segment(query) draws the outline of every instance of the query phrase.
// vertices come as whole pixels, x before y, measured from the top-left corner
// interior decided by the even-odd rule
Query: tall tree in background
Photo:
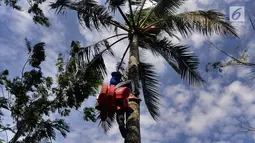
[[[159,86],[157,75],[152,65],[139,58],[142,53],[142,49],[152,52],[156,56],[162,56],[176,72],[180,75],[182,79],[187,79],[191,85],[201,85],[204,81],[197,71],[199,62],[198,58],[191,53],[189,47],[184,45],[177,45],[172,43],[171,39],[175,37],[176,32],[180,32],[183,37],[188,37],[191,32],[199,32],[206,36],[209,36],[214,33],[228,37],[237,37],[235,30],[231,25],[225,22],[226,18],[224,14],[213,10],[205,11],[196,11],[180,13],[175,12],[186,0],[151,0],[149,1],[143,0],[139,2],[131,0],[107,0],[105,5],[101,5],[97,2],[93,0],[70,1],[68,0],[58,0],[51,4],[52,9],[55,9],[57,13],[64,13],[68,9],[77,12],[80,24],[86,28],[99,30],[103,28],[112,29],[116,30],[116,34],[110,37],[102,40],[88,47],[78,48],[75,54],[78,60],[74,61],[81,67],[83,63],[88,63],[96,66],[86,66],[85,69],[92,68],[96,68],[101,70],[101,75],[105,75],[106,71],[103,56],[107,52],[114,56],[111,47],[124,39],[128,39],[129,43],[127,47],[121,47],[125,51],[122,60],[129,49],[129,58],[127,71],[128,73],[128,79],[132,80],[136,87],[135,96],[139,99],[139,94],[138,90],[141,84],[143,92],[145,103],[152,117],[157,120],[159,116],[159,101],[160,97]],[[137,143],[141,142],[140,131],[140,111],[139,100],[135,101],[129,101],[129,105],[133,110],[127,120],[127,135],[125,139],[125,143]],[[124,20],[117,20],[112,16],[117,10]],[[117,41],[110,43],[107,41],[115,37],[119,37]],[[129,6],[129,12],[125,13],[122,6]],[[144,8],[147,1],[151,3],[150,7]],[[77,72],[81,72],[82,68],[77,68]],[[122,65],[123,60],[118,64]],[[97,65],[93,64],[97,60]],[[125,32],[119,32],[120,29]]]
[[[26,38],[26,43],[29,53],[28,59],[23,68],[21,77],[17,76],[12,79],[8,79],[8,69],[0,73],[0,84],[3,92],[1,93],[3,94],[0,101],[1,108],[7,110],[5,113],[11,112],[11,117],[7,120],[13,119],[13,123],[5,125],[1,124],[2,131],[11,131],[14,135],[10,141],[10,143],[16,143],[18,142],[23,143],[49,141],[56,138],[56,134],[54,130],[58,130],[64,137],[68,131],[69,133],[69,127],[67,123],[62,119],[47,119],[43,116],[50,116],[54,111],[58,109],[57,103],[60,101],[54,100],[52,91],[52,87],[53,81],[51,77],[47,77],[43,76],[41,69],[41,64],[45,59],[45,53],[44,49],[45,43],[38,43],[32,47],[29,41]],[[25,68],[28,63],[33,68],[29,71],[25,71]],[[2,85],[5,87],[3,89]]]
[[[236,46],[234,50],[235,50],[236,55],[232,55],[229,53],[228,53],[216,45],[209,39],[208,38],[208,43],[214,48],[219,51],[223,54],[228,58],[230,59],[226,60],[225,60],[213,62],[209,62],[206,66],[206,72],[208,72],[212,69],[216,69],[220,72],[222,72],[223,71],[225,67],[236,66],[240,66],[247,67],[252,69],[252,71],[249,75],[248,73],[249,79],[249,81],[247,82],[251,83],[254,81],[255,77],[254,72],[255,74],[255,68],[254,55],[251,54],[250,51],[249,47],[245,47],[242,45]],[[248,13],[249,21],[252,29],[255,31],[255,27],[252,19],[249,12]]]
[[[57,82],[55,88],[53,85],[54,80],[50,77],[45,77],[42,71],[41,63],[45,61],[45,43],[39,43],[32,46],[26,38],[26,45],[29,52],[28,54],[28,58],[22,69],[21,76],[17,76],[12,79],[8,77],[9,72],[6,70],[0,73],[0,86],[2,90],[0,100],[0,126],[1,132],[6,131],[7,142],[12,143],[29,143],[48,142],[56,139],[56,134],[55,130],[58,130],[65,138],[69,130],[69,125],[64,121],[63,117],[68,116],[72,108],[77,109],[80,107],[82,102],[91,95],[95,95],[98,88],[102,83],[103,77],[99,75],[95,68],[93,66],[93,72],[87,70],[83,72],[74,73],[76,66],[74,62],[72,62],[72,54],[70,54],[70,63],[67,64],[63,62],[63,58],[60,53],[56,67],[58,70]],[[96,122],[96,121],[94,108],[84,107],[84,120]],[[9,140],[7,134],[7,132],[11,132],[14,136]],[[62,118],[55,118],[51,115],[58,113]],[[28,64],[31,70],[27,71],[25,70]],[[3,113],[10,113],[11,117],[7,118],[8,116]],[[7,125],[2,122],[7,119]],[[84,77],[92,77],[90,78],[83,79]],[[75,47],[75,43],[71,45]],[[0,143],[4,140],[0,139]],[[78,94],[80,96],[73,96]]]

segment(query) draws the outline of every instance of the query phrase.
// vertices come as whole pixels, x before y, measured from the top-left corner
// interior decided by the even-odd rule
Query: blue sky
[[[163,59],[159,58],[154,58],[151,54],[147,54],[147,61],[152,62],[155,66],[160,76],[161,82],[161,115],[160,122],[156,122],[150,117],[143,103],[141,106],[141,134],[143,143],[249,143],[253,143],[255,138],[255,133],[244,133],[239,131],[239,123],[235,118],[240,117],[249,121],[255,127],[255,83],[247,84],[251,69],[243,67],[232,67],[224,68],[222,73],[213,72],[205,73],[205,65],[209,62],[223,60],[227,59],[224,55],[209,45],[206,38],[199,34],[194,33],[189,38],[179,41],[172,39],[177,43],[187,44],[191,46],[194,51],[201,61],[199,70],[207,83],[203,88],[195,88],[188,86],[186,81],[182,81],[178,75],[169,67]],[[43,6],[46,15],[50,18],[52,26],[47,28],[33,23],[32,18],[26,11],[22,12],[18,12],[2,5],[0,9],[0,70],[9,69],[11,76],[20,75],[21,69],[27,57],[27,51],[24,41],[26,37],[34,43],[39,42],[46,42],[46,47],[47,57],[46,61],[43,65],[43,70],[46,75],[53,76],[57,73],[55,66],[57,54],[61,52],[66,55],[72,40],[80,40],[84,46],[93,43],[112,34],[112,32],[106,31],[99,33],[95,31],[90,31],[79,26],[75,13],[69,12],[65,15],[57,15],[52,11],[48,9],[47,4]],[[249,11],[255,22],[255,0],[188,0],[178,12],[197,10],[201,9],[204,10],[215,9],[229,15],[229,6],[245,6],[246,17],[245,26],[236,26],[241,39],[226,39],[222,37],[214,35],[210,38],[214,44],[231,54],[236,55],[235,48],[237,46],[248,49],[249,53],[255,56],[255,45],[254,32],[248,20],[247,13]],[[81,112],[73,111],[71,115],[65,120],[71,124],[71,131],[66,138],[62,138],[59,134],[55,143],[119,143],[123,141],[116,124],[108,134],[104,134],[102,129],[97,124],[83,121]],[[127,40],[113,47],[118,57],[121,57],[124,48],[126,48]],[[116,59],[105,57],[109,73],[115,69]],[[95,103],[95,98],[91,98],[82,105],[85,106],[93,106]],[[26,1],[19,2],[26,9],[27,5]],[[4,133],[0,133],[1,138],[6,138]],[[8,117],[4,122],[12,122]],[[106,77],[105,82],[110,80]],[[10,138],[12,133],[8,133]],[[52,118],[56,117],[52,114]]]

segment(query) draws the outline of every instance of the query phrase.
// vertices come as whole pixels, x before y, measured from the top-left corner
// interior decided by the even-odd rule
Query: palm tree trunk
[[[129,103],[129,105],[131,109],[127,114],[127,121],[126,125],[127,129],[127,135],[126,133],[125,143],[139,143],[141,142],[140,129],[140,107],[139,100],[130,100]],[[138,38],[135,34],[131,39],[130,37],[130,51],[128,67],[128,79],[131,80],[134,85],[135,89],[132,90],[136,92],[135,96],[139,97],[138,86],[137,82],[138,83],[139,74],[138,69],[139,59],[138,42]]]

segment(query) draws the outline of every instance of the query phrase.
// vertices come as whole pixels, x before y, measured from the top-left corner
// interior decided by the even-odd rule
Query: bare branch
[[[241,64],[246,66],[255,67],[255,64],[254,63],[244,62],[243,62],[232,56],[227,53],[221,49],[217,47],[217,46],[213,44],[211,40],[209,38],[208,43],[210,44],[215,48],[221,52],[235,61]]]
[[[245,122],[237,118],[235,118],[240,124],[240,126],[241,130],[239,130],[245,133],[249,132],[253,131],[251,132],[255,131],[255,128],[251,126],[248,122]]]

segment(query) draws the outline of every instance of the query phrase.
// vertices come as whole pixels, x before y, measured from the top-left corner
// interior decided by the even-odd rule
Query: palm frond
[[[159,105],[160,96],[159,83],[158,77],[153,66],[153,65],[146,63],[140,62],[139,65],[139,76],[142,86],[144,97],[145,103],[147,107],[149,112],[153,118],[154,120],[158,120],[159,116],[160,116],[159,107],[160,103]]]
[[[76,106],[74,107],[79,107],[84,100],[90,96],[93,96],[97,94],[97,91],[99,87],[102,83],[104,79],[104,78],[107,74],[106,66],[103,57],[103,55],[107,53],[114,56],[112,52],[110,47],[108,47],[109,43],[105,41],[103,41],[98,45],[89,47],[81,48],[80,46],[80,42],[76,41],[73,41],[71,45],[72,49],[70,54],[71,56],[68,63],[66,67],[66,73],[69,78],[68,82],[69,88],[66,89],[66,93],[68,98],[68,105],[71,107]],[[103,47],[104,49],[101,48]]]
[[[50,5],[48,5],[52,8],[50,9],[55,9],[55,12],[59,14],[61,13],[65,13],[67,9],[71,9],[71,1],[69,0],[57,0],[54,4],[52,1]]]
[[[166,26],[169,30],[178,31],[185,37],[187,37],[190,33],[194,32],[198,32],[206,36],[209,36],[215,33],[215,34],[222,35],[228,37],[238,37],[234,27],[228,23],[226,22],[227,18],[225,15],[219,12],[212,10],[208,10],[210,11],[198,11],[186,12],[179,14],[175,15],[171,15],[166,18],[163,18]]]
[[[110,9],[115,12],[116,8],[120,7],[121,6],[125,5],[125,4],[127,0],[106,0],[106,4],[109,4],[108,8],[109,6],[109,10]]]
[[[180,13],[180,14],[167,13],[159,15],[157,13],[153,12],[151,13],[149,17],[146,17],[146,12],[148,16],[148,12],[149,13],[148,9],[144,9],[143,12],[144,14],[140,17],[144,21],[141,26],[146,26],[148,27],[154,25],[168,33],[170,37],[171,37],[175,36],[171,33],[177,32],[181,32],[179,33],[184,37],[188,37],[191,33],[196,32],[198,32],[206,36],[211,36],[212,34],[216,34],[221,35],[232,38],[233,37],[238,37],[238,36],[235,29],[232,25],[227,22],[228,18],[223,14],[214,10],[202,11],[196,11]]]
[[[109,130],[110,132],[110,130],[113,126],[113,122],[114,124],[116,117],[116,113],[113,117],[113,118],[106,117],[108,118],[104,121],[100,121],[99,124],[103,129],[106,134]],[[100,119],[99,115],[98,118],[99,119]]]
[[[161,41],[155,38],[153,39],[145,39],[144,42],[140,42],[140,46],[146,49],[151,50],[154,55],[157,56],[162,56],[177,73],[180,74],[181,78],[184,79],[188,80],[191,85],[202,85],[204,82],[203,78],[201,77],[197,71],[198,67],[199,61],[198,57],[194,56],[194,54],[190,51],[188,46],[179,45],[175,45],[165,38],[164,37]]]
[[[147,22],[148,18],[149,20],[152,14],[153,14],[158,17],[164,17],[169,14],[173,14],[180,5],[185,1],[187,0],[151,0],[157,3],[153,6],[149,8],[148,7],[149,11],[147,13],[145,17],[142,17],[142,21],[141,25],[143,26],[144,23]]]
[[[152,7],[153,12],[158,16],[160,16],[175,12],[185,1],[188,1],[186,0],[152,0],[155,1],[157,3],[154,7],[153,9]]]
[[[106,76],[107,74],[106,66],[103,58],[103,54],[107,52],[107,50],[103,50],[103,51],[95,55],[88,63],[84,62],[81,63],[83,64],[81,70],[85,71],[86,72],[84,76],[87,75],[87,79],[88,78],[89,78],[88,76],[95,75],[91,77],[95,78],[94,80],[96,80],[98,78],[102,78]],[[93,78],[92,80],[91,78],[91,82],[93,82]],[[80,60],[81,62],[81,59]],[[93,73],[95,74],[92,74]]]
[[[139,11],[134,11],[133,16],[134,14],[134,21],[138,22],[137,23],[136,25],[140,26],[139,25],[139,23],[143,20],[144,20],[145,17],[151,9],[152,8],[146,8],[142,9],[139,9]],[[128,17],[131,21],[131,15],[129,14],[127,14]],[[143,8],[142,6],[141,8]]]
[[[103,26],[107,28],[112,26],[120,28],[126,31],[128,30],[125,26],[118,22],[114,20],[114,19],[103,5],[99,5],[97,1],[93,0],[82,0],[77,2],[73,2],[69,0],[58,0],[54,3],[50,4],[50,6],[51,8],[56,10],[57,13],[64,13],[68,8],[77,12],[79,22],[81,25],[86,27],[90,29],[95,28],[98,30],[100,29],[100,26]]]
[[[146,0],[142,0],[142,1],[138,14],[135,10],[134,15],[134,20],[137,14],[137,20],[136,21],[137,23],[135,24],[139,25],[140,19],[141,16],[144,10],[144,5],[145,7]]]
[[[79,61],[83,61],[87,63],[91,62],[92,61],[94,57],[101,55],[105,53],[107,53],[112,56],[114,57],[115,55],[111,47],[117,43],[127,38],[127,36],[125,37],[123,37],[117,40],[111,44],[107,40],[115,37],[118,35],[115,35],[108,38],[102,40],[96,43],[86,47],[80,47],[80,43],[76,43],[79,41],[73,41],[71,45],[72,50],[71,51],[71,55],[74,56],[78,56],[79,60]],[[118,34],[121,35],[123,34]]]
[[[114,18],[112,17],[104,6],[97,4],[99,3],[93,0],[83,0],[79,2],[74,4],[74,7],[78,14],[78,18],[80,23],[90,29],[91,29],[91,23],[98,30],[101,23],[103,26],[108,26],[112,25],[108,22]]]
[[[77,70],[73,70],[76,72],[73,75],[73,77],[70,82],[71,82],[70,87],[67,92],[68,101],[70,101],[69,106],[74,107],[72,106],[78,107],[82,104],[84,100],[88,98],[90,96],[95,96],[97,93],[99,87],[103,82],[104,79],[107,74],[107,72],[104,60],[102,56],[102,54],[97,54],[89,63],[81,62],[79,67]],[[73,60],[70,62],[76,63],[77,61],[78,60]],[[71,64],[69,65],[73,65],[75,64]]]
[[[128,0],[129,12],[131,16],[131,19],[133,27],[135,27],[134,14],[132,6],[132,0]]]

